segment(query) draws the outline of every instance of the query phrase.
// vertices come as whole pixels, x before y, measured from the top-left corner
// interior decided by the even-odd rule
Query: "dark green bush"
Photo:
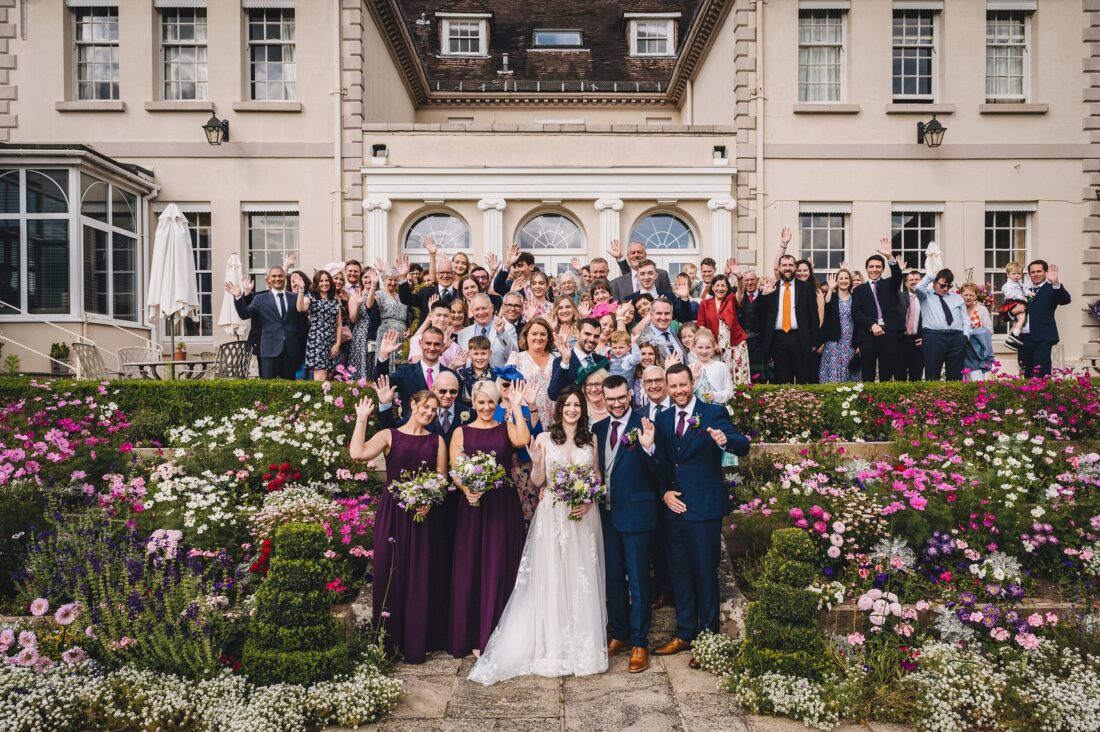
[[[829,665],[824,641],[819,639],[818,643],[808,650],[783,651],[761,647],[753,643],[746,642],[743,646],[738,661],[740,667],[755,676],[771,673],[776,673],[803,678],[818,679],[823,677]]]
[[[801,624],[812,623],[816,617],[819,594],[805,589],[767,582],[759,582],[758,587],[759,602],[770,616],[794,624]]]
[[[273,542],[273,554],[268,575],[256,594],[256,609],[242,655],[242,667],[252,680],[261,685],[280,683],[310,684],[350,671],[353,661],[350,651],[339,639],[336,626],[330,612],[330,593],[324,589],[325,579],[331,571],[327,561],[314,559],[323,553],[328,541],[321,525],[290,523],[277,529]]]
[[[813,562],[819,554],[810,537],[803,530],[795,528],[778,529],[772,533],[770,555],[797,562]]]

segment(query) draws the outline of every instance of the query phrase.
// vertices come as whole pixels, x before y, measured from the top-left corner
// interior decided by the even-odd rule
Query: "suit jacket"
[[[679,408],[675,405],[658,416],[656,427],[656,457],[667,489],[680,491],[679,499],[687,505],[687,512],[678,515],[689,522],[719,519],[730,513],[731,507],[722,464],[723,451],[744,457],[749,451],[749,440],[735,429],[724,406],[708,404],[697,399],[691,414],[699,419],[699,426],[695,428],[688,426],[681,440],[676,435]],[[707,432],[708,427],[720,430],[725,434],[727,442],[724,450],[717,445]],[[666,517],[678,516],[666,507]]]
[[[633,274],[629,272],[611,281],[612,295],[615,300],[621,302],[630,299],[637,292],[633,282]],[[658,270],[658,276],[653,288],[660,294],[664,294],[671,299],[676,299],[671,295],[672,287],[669,280],[668,273],[664,270]]]
[[[407,297],[409,302],[415,302],[420,314],[422,322],[429,312],[429,308],[428,303],[432,296],[440,294],[438,285],[425,286],[421,288],[413,294],[407,283],[402,283],[399,287],[399,292],[402,292]],[[440,296],[440,301],[446,304],[461,296],[455,283],[451,287],[449,296]],[[401,299],[405,303],[405,297]]]
[[[889,264],[891,274],[890,278],[881,278],[878,282],[878,306],[882,312],[883,327],[888,332],[903,333],[905,329],[905,318],[903,312],[899,310],[899,292],[904,278],[899,264],[895,261]],[[878,312],[871,282],[866,282],[853,290],[852,312],[854,331],[853,341],[857,344],[872,341],[875,337],[870,328],[878,322]]]
[[[901,287],[898,297],[898,308],[902,318],[903,324],[902,334],[905,332],[905,324],[909,303],[909,292],[905,287]],[[920,339],[923,327],[923,323],[920,304],[919,296],[916,301],[917,305],[917,315],[916,334],[912,337]]]
[[[438,419],[428,426],[428,430],[443,437],[448,449],[454,432],[460,427],[474,420],[474,414],[471,406],[467,403],[456,400],[453,405],[454,416],[448,430],[444,433]],[[384,429],[395,428],[407,421],[407,415],[397,415],[393,407],[379,412],[378,429]]]
[[[1059,335],[1055,315],[1056,308],[1061,305],[1068,305],[1071,301],[1071,297],[1065,286],[1061,284],[1057,289],[1047,282],[1039,287],[1027,308],[1027,321],[1028,331],[1032,340],[1037,341],[1058,343]]]
[[[294,359],[303,358],[305,334],[308,330],[308,319],[305,313],[299,313],[296,309],[296,296],[284,290],[285,311],[281,317],[275,297],[271,291],[256,293],[247,304],[243,298],[236,298],[233,303],[237,312],[242,319],[253,319],[260,324],[262,331],[260,338],[260,358],[278,358],[282,356]]]
[[[638,442],[628,445],[621,444],[623,436],[642,428],[642,416],[638,411],[632,410],[623,432],[619,435],[620,443],[615,449],[609,449],[611,417],[606,418],[596,423],[592,429],[597,441],[599,467],[605,483],[608,487],[609,501],[608,509],[613,527],[619,532],[637,532],[654,530],[658,527],[659,517],[660,474],[655,457],[648,455]]]
[[[421,363],[399,365],[394,372],[390,374],[390,359],[376,361],[374,378],[386,374],[390,375],[390,383],[397,391],[402,404],[407,406],[412,395],[417,392],[428,388]],[[457,381],[457,372],[437,362],[435,374],[449,372],[455,375]]]
[[[658,269],[658,274],[657,281],[655,285],[657,290],[661,290],[672,291],[672,287],[669,275],[668,270]],[[632,275],[632,270],[627,259],[617,260],[621,275]],[[628,277],[628,284],[632,280]],[[621,279],[621,277],[615,280]]]
[[[517,335],[514,327],[506,322],[503,334],[497,334],[494,324],[490,322],[486,336],[492,342],[492,353],[490,362],[492,366],[500,368],[505,366],[511,353],[518,351]],[[469,340],[479,334],[480,327],[475,323],[462,329],[457,336],[457,342],[460,348],[468,349]]]
[[[548,397],[552,400],[556,400],[562,388],[568,385],[576,385],[576,378],[578,373],[583,367],[575,352],[571,350],[569,362],[566,368],[562,368],[562,360],[560,356],[554,358],[552,369],[552,375],[547,387]]]
[[[644,340],[657,345],[661,352],[662,358],[667,358],[671,350],[666,339],[660,331],[653,325],[649,325],[642,332],[640,340]],[[688,353],[687,349],[679,339],[677,335],[670,331],[671,339],[673,346],[679,351],[682,358],[682,362],[686,364],[688,361]]]
[[[808,359],[818,342],[819,324],[816,289],[812,283],[793,280],[795,317],[798,325],[796,332],[802,352]],[[776,330],[775,325],[779,312],[783,282],[779,282],[775,291],[768,295],[761,295],[756,302],[755,317],[762,353],[769,354]]]
[[[754,292],[754,299],[750,302],[749,295],[746,291],[744,298],[737,308],[737,313],[738,319],[742,328],[750,339],[759,332],[758,324],[756,320],[756,316],[760,295],[759,291]]]

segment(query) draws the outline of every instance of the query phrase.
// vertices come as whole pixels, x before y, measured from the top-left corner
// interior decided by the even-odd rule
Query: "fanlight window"
[[[643,218],[636,223],[630,235],[630,241],[637,241],[645,244],[648,250],[690,250],[696,247],[694,236],[691,230],[683,220],[671,214],[653,214]]]
[[[453,250],[465,250],[470,248],[470,233],[469,228],[463,220],[450,214],[442,213],[432,213],[424,216],[417,220],[410,228],[405,238],[404,246],[405,250],[424,250],[424,238],[429,238],[442,249]]]
[[[576,223],[562,214],[543,214],[533,218],[524,225],[520,231],[518,243],[522,250],[543,250],[547,249],[560,250],[574,249],[582,251],[586,247],[584,235]]]

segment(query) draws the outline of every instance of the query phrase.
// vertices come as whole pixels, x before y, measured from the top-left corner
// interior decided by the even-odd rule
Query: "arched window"
[[[438,212],[425,215],[416,220],[409,229],[404,240],[404,250],[409,251],[424,251],[424,239],[429,236],[440,249],[449,251],[468,250],[471,245],[471,239],[469,227],[462,219],[449,213]]]
[[[518,243],[522,250],[585,250],[586,246],[584,234],[576,223],[563,214],[548,213],[535,216],[525,223],[519,232]]]
[[[696,246],[695,237],[687,223],[675,215],[666,213],[654,213],[646,216],[636,222],[630,234],[629,242],[637,241],[643,243],[651,253],[659,254],[672,250],[694,250]]]

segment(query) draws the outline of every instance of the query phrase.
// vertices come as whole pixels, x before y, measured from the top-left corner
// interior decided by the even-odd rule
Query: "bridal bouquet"
[[[591,468],[581,465],[572,465],[556,469],[550,477],[548,489],[554,497],[555,501],[567,504],[571,509],[603,499],[606,495],[606,488]],[[570,520],[578,521],[581,519],[570,514]]]
[[[479,451],[472,456],[461,456],[454,463],[450,472],[451,478],[472,493],[481,494],[489,490],[502,488],[506,481],[506,473],[505,468],[497,463],[494,455]]]
[[[455,489],[449,485],[445,477],[427,466],[416,471],[403,471],[399,478],[390,485],[389,490],[396,499],[399,506],[406,511],[413,511],[426,506],[438,505],[444,502],[447,491]],[[423,522],[425,517],[418,514],[413,517],[414,522]]]

